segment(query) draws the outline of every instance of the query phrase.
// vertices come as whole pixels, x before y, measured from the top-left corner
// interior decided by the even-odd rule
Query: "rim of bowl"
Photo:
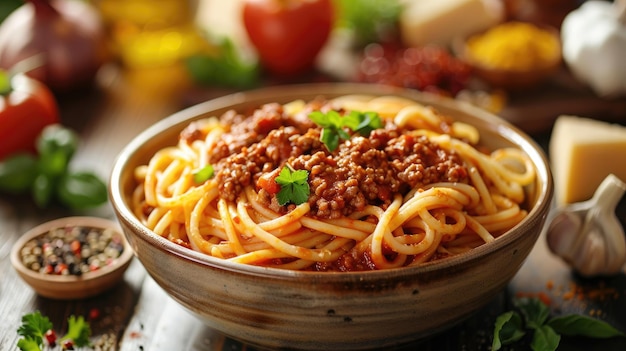
[[[111,202],[119,220],[124,221],[137,232],[141,234],[141,239],[158,248],[181,258],[199,264],[242,274],[271,277],[277,279],[322,279],[326,281],[353,280],[357,281],[363,278],[404,276],[430,272],[448,267],[457,266],[480,257],[490,251],[496,251],[518,239],[520,235],[510,235],[526,223],[548,212],[553,192],[553,181],[546,154],[536,142],[523,131],[502,118],[468,103],[414,90],[383,85],[358,83],[308,83],[304,84],[281,85],[234,93],[213,99],[188,107],[161,120],[146,129],[131,140],[118,155],[111,173],[109,190]],[[282,99],[288,101],[295,100],[300,96],[323,96],[336,97],[344,95],[394,95],[415,100],[424,104],[432,104],[474,116],[487,122],[493,127],[492,131],[523,150],[528,154],[536,168],[541,187],[534,190],[537,194],[535,204],[522,221],[491,243],[486,243],[465,253],[414,266],[369,271],[333,272],[322,272],[291,270],[235,263],[186,248],[156,234],[139,222],[128,205],[122,182],[125,167],[143,144],[168,128],[186,126],[191,120],[210,115],[213,111],[246,106],[258,106],[264,102],[274,102]]]
[[[34,280],[58,284],[72,284],[85,281],[92,281],[117,272],[118,270],[127,268],[134,253],[123,231],[118,223],[104,218],[84,216],[72,216],[70,217],[64,217],[42,223],[25,232],[14,244],[11,253],[11,261],[13,266],[21,274],[23,274]],[[79,226],[103,229],[111,228],[121,236],[124,247],[122,254],[115,260],[114,264],[104,266],[97,270],[86,273],[79,276],[73,275],[61,275],[43,274],[32,270],[26,267],[20,258],[20,252],[24,245],[32,239],[45,234],[52,229],[62,228],[68,226]]]

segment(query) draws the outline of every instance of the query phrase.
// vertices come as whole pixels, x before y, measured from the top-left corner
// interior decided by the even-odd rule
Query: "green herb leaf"
[[[194,55],[186,59],[185,63],[190,75],[196,82],[204,85],[240,88],[250,88],[259,84],[259,65],[255,62],[246,62],[239,56],[235,46],[229,38],[223,38],[218,44],[219,53],[215,54],[200,54]]]
[[[274,179],[281,187],[280,191],[277,194],[278,203],[282,206],[288,203],[292,203],[299,205],[307,201],[309,196],[310,190],[308,182],[308,178],[309,172],[305,170],[296,170],[292,171],[287,165],[281,169],[279,176]]]
[[[546,305],[540,300],[536,298],[521,298],[514,300],[514,305],[520,310],[524,317],[527,327],[534,329],[541,327],[546,321],[550,315],[550,311]]]
[[[396,31],[397,25],[402,8],[402,2],[397,0],[335,0],[337,8],[337,26],[341,28],[346,28],[352,31],[357,45],[363,46],[369,43],[383,41]]]
[[[374,129],[378,129],[383,127],[383,122],[379,115],[375,112],[366,112],[352,111],[343,119],[345,120],[344,124],[354,131],[364,136],[368,136]]]
[[[336,119],[341,117],[339,116],[338,112],[332,110],[325,114],[320,111],[314,111],[309,114],[309,118],[318,125],[323,128],[336,127],[340,127],[342,123],[336,124],[333,123],[333,120],[338,120]],[[337,115],[337,118],[332,117]]]
[[[201,184],[210,179],[213,178],[214,174],[214,169],[212,165],[208,165],[203,168],[197,171],[193,174],[193,179],[195,183],[200,184]]]
[[[17,344],[18,348],[22,351],[41,351],[41,345],[39,344],[34,340],[30,338],[23,338],[19,340],[18,340]]]
[[[35,204],[41,208],[47,207],[52,200],[55,192],[56,182],[55,178],[47,174],[42,173],[37,175],[32,185],[32,196]]]
[[[17,333],[24,337],[25,343],[23,341],[24,347],[32,347],[33,343],[40,347],[43,345],[43,337],[48,330],[52,329],[53,325],[48,318],[44,316],[38,311],[33,313],[24,315],[22,318],[22,325],[18,328]],[[22,350],[36,350],[38,349],[26,348]],[[18,346],[20,346],[18,341]]]
[[[511,344],[521,339],[525,334],[522,318],[516,311],[510,311],[501,315],[496,319],[494,331],[494,339],[492,345],[492,351],[498,350],[504,345]]]
[[[546,325],[542,325],[534,330],[533,339],[531,343],[531,347],[533,351],[552,351],[556,350],[560,342],[561,336],[554,331],[550,326]]]
[[[76,347],[80,347],[89,346],[90,342],[89,338],[91,334],[91,330],[89,324],[85,320],[83,316],[76,317],[72,315],[68,319],[68,333],[60,339],[61,341],[66,340],[72,340]]]
[[[562,336],[580,336],[594,338],[624,337],[625,334],[603,321],[580,315],[570,315],[548,319],[550,312],[549,308],[538,298],[521,298],[513,300],[514,304],[521,314],[522,320],[516,320],[517,311],[510,311],[502,314],[496,319],[492,346],[492,350],[499,350],[501,346],[512,343],[520,339],[523,335],[522,327],[532,331],[533,336],[530,347],[535,351],[549,351],[556,350],[560,342]]]
[[[9,193],[18,194],[25,192],[30,189],[37,175],[38,165],[37,159],[32,154],[20,153],[8,157],[0,162],[0,191]]]
[[[59,155],[54,156],[62,159],[66,162],[61,166],[65,169],[69,160],[73,155],[77,149],[79,141],[78,135],[74,131],[59,124],[53,124],[45,127],[37,138],[36,145],[38,151],[42,158],[57,154]]]
[[[549,320],[547,324],[557,332],[563,335],[574,336],[574,335],[595,338],[608,338],[620,336],[626,336],[622,332],[616,329],[606,322],[585,316],[581,315],[567,315],[569,316],[556,317]]]
[[[90,172],[75,172],[65,174],[60,178],[57,187],[57,196],[59,201],[64,205],[72,209],[81,209],[98,206],[106,202],[108,198],[108,190],[106,184],[96,175]]]
[[[320,140],[325,144],[329,151],[333,151],[337,149],[339,144],[340,138],[340,136],[335,129],[329,127],[327,128],[323,128],[320,136]]]
[[[310,119],[319,126],[323,128],[319,139],[325,144],[329,151],[333,152],[338,146],[340,140],[348,140],[351,136],[342,128],[346,127],[353,131],[365,136],[368,136],[372,130],[383,127],[382,120],[378,114],[374,112],[368,112],[364,113],[356,111],[353,111],[343,117],[336,110],[331,110],[326,113],[319,111],[314,111],[309,114]]]

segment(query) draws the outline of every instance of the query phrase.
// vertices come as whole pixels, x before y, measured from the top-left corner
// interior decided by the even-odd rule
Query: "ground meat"
[[[457,182],[467,182],[468,172],[459,156],[455,153],[443,149],[423,135],[389,124],[383,129],[374,130],[368,137],[355,134],[348,140],[341,143],[338,149],[331,154],[320,140],[321,129],[314,126],[310,121],[299,116],[287,116],[279,104],[270,104],[263,107],[247,118],[229,112],[221,121],[238,121],[223,137],[210,157],[212,163],[216,165],[216,176],[219,184],[220,196],[234,202],[243,188],[256,182],[263,173],[272,172],[288,163],[295,170],[303,169],[309,171],[309,176],[311,215],[323,218],[336,218],[348,215],[371,204],[386,208],[391,202],[395,193],[405,193],[415,187],[421,187],[438,181]],[[282,212],[288,211],[288,207],[278,205],[274,195],[262,190],[261,198],[268,206]]]

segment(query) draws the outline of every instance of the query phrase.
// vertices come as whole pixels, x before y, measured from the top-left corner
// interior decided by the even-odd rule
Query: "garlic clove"
[[[573,204],[557,209],[547,228],[547,240],[548,246],[552,252],[560,257],[582,276],[609,275],[619,273],[626,262],[626,241],[623,228],[615,214],[615,208],[626,190],[626,184],[611,173],[599,186],[591,200]]]
[[[575,242],[578,237],[578,234],[582,225],[582,220],[577,214],[569,212],[559,212],[552,220],[549,225],[548,233],[547,237],[548,245],[553,252],[561,257],[568,262],[572,261],[575,255],[572,255],[577,245]]]

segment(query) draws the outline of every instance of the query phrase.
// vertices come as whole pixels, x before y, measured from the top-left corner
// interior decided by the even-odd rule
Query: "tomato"
[[[279,168],[273,172],[263,174],[257,181],[257,187],[261,189],[265,189],[268,193],[273,194],[277,194],[280,190],[280,186],[275,180],[279,172]]]
[[[327,41],[333,26],[334,16],[334,10],[332,0],[244,0],[243,7],[243,24],[250,40],[257,52],[262,65],[271,72],[281,75],[291,75],[303,73],[313,67],[316,57]]]
[[[12,154],[19,152],[30,152],[34,153],[36,149],[35,142],[38,136],[45,126],[59,122],[59,112],[56,100],[51,90],[38,81],[19,73],[9,78],[6,72],[0,70],[0,160]]]

